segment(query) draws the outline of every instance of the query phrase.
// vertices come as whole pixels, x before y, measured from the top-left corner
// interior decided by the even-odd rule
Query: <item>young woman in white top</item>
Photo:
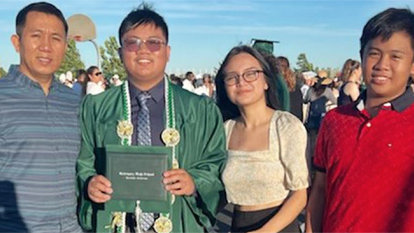
[[[262,56],[254,49],[248,46],[239,46],[232,49],[226,57],[216,76],[218,104],[226,121],[225,125],[229,158],[222,176],[225,187],[228,202],[233,203],[235,207],[232,224],[232,232],[300,232],[295,220],[306,204],[307,194],[306,189],[309,185],[307,164],[305,155],[306,143],[306,131],[302,123],[294,116],[287,112],[278,110],[280,101],[277,95],[276,79],[280,78],[270,68]]]

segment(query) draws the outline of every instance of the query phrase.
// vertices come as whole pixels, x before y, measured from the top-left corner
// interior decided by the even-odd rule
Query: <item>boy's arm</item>
[[[326,178],[326,174],[322,172],[316,171],[316,172],[312,186],[311,192],[308,205],[306,211],[306,219],[305,232],[309,233],[314,232],[321,232],[322,228],[322,222],[325,204],[325,194]]]

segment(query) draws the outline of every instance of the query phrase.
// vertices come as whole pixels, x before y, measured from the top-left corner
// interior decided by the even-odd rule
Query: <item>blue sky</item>
[[[171,58],[166,70],[170,73],[181,73],[191,70],[198,72],[212,72],[224,58],[227,52],[234,46],[240,43],[250,43],[251,38],[257,38],[280,41],[275,48],[275,55],[287,56],[294,67],[299,53],[306,53],[308,60],[318,67],[333,67],[339,68],[347,58],[359,59],[359,39],[364,25],[368,19],[377,13],[389,7],[409,7],[414,11],[414,0],[366,0],[360,1],[350,0],[210,0],[153,0],[154,8],[166,19],[170,32]],[[109,36],[116,36],[121,20],[142,1],[138,0],[52,0],[51,2],[61,9],[66,18],[79,13],[87,15],[95,22],[97,31],[97,44],[102,45]],[[15,31],[15,17],[20,9],[33,1],[19,0],[0,0],[0,67],[7,69],[9,65],[19,62],[19,57],[12,47],[10,37]],[[76,43],[86,66],[96,65],[96,52],[91,42]]]

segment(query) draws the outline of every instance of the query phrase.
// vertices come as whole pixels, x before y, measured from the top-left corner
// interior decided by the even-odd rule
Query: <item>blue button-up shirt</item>
[[[35,232],[81,232],[76,215],[75,176],[75,165],[80,145],[80,132],[78,118],[78,109],[81,97],[69,88],[53,80],[48,95],[45,95],[40,85],[21,73],[18,66],[11,66],[8,74],[0,80],[0,232],[26,231]]]

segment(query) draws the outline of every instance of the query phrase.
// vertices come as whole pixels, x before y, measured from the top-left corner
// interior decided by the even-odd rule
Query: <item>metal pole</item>
[[[95,41],[93,40],[87,40],[94,44],[97,54],[97,68],[98,66],[101,70],[100,63],[100,54],[99,49]]]

